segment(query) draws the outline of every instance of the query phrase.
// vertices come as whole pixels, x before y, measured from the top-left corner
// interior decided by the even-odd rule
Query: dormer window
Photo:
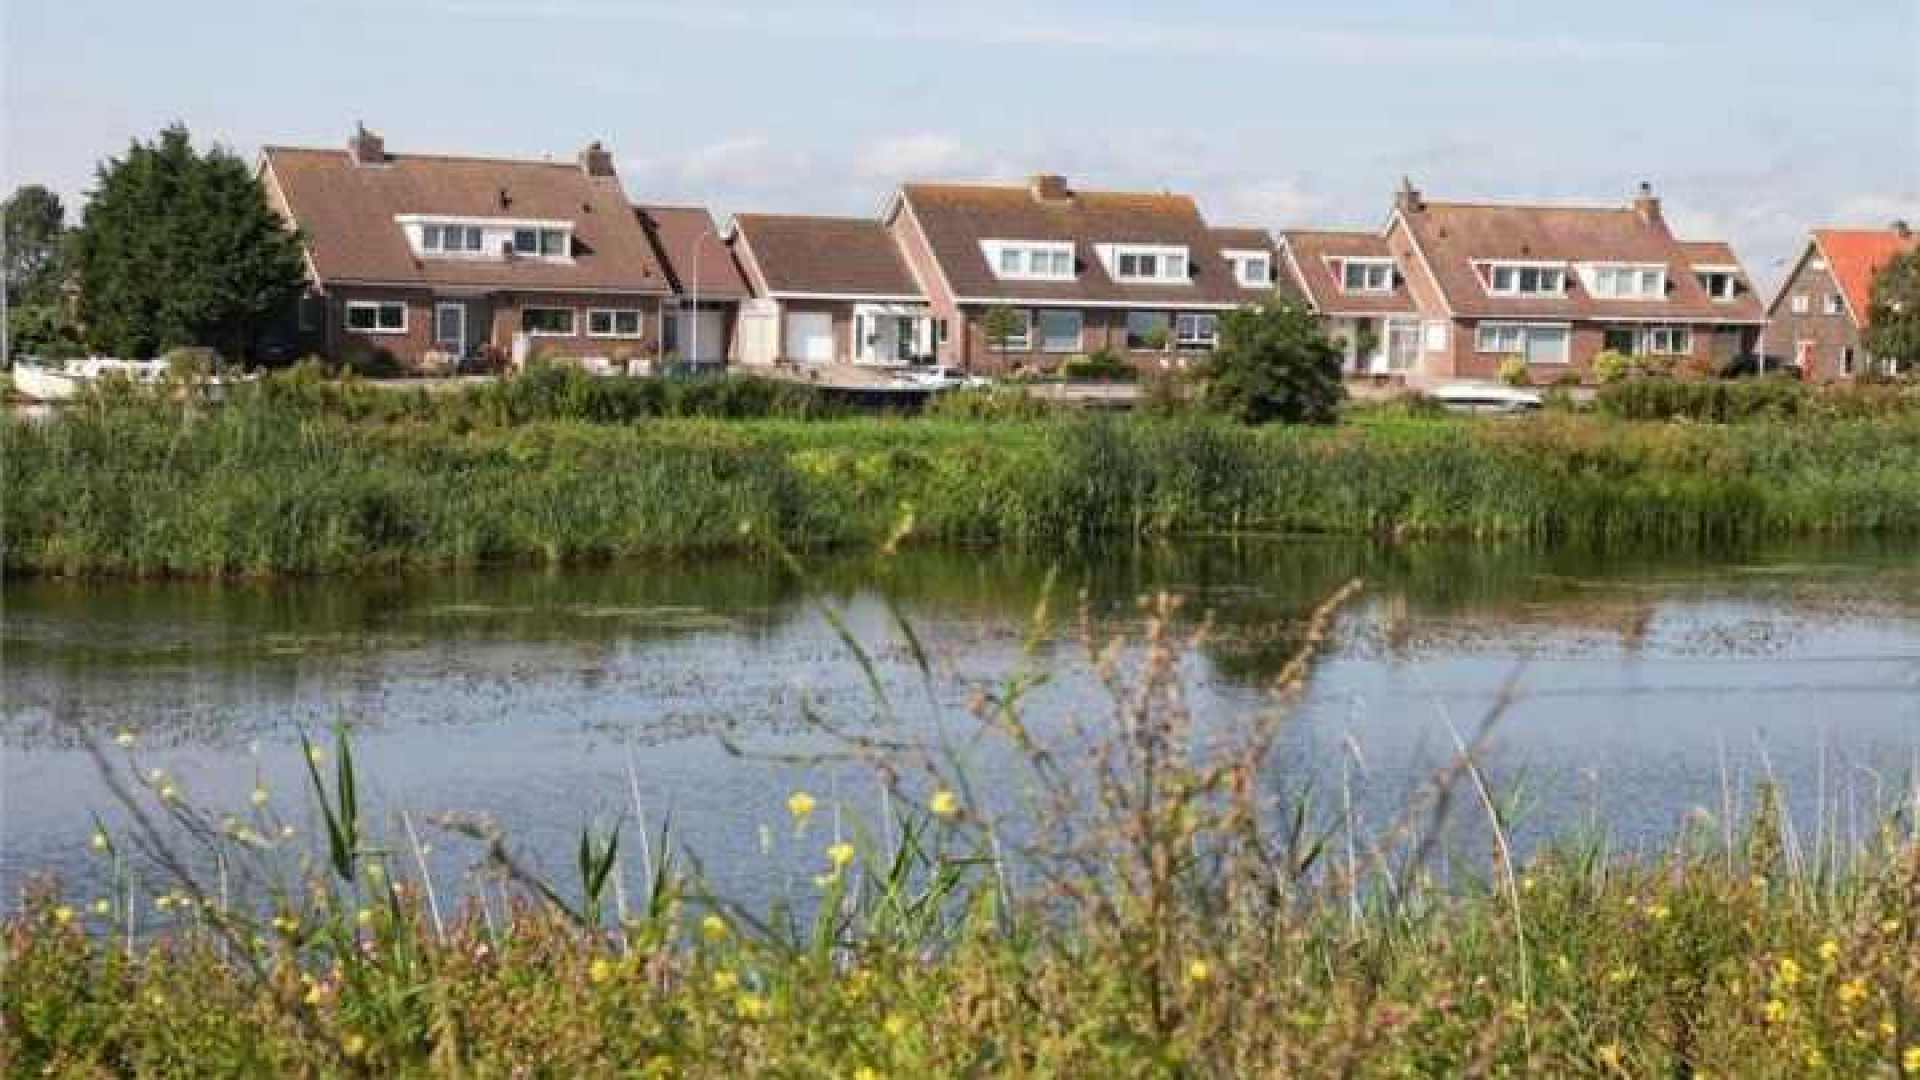
[[[402,214],[395,217],[415,254],[421,257],[475,259],[503,259],[510,253],[515,257],[566,260],[572,257],[572,222],[513,218],[475,218],[428,214]]]
[[[998,278],[1014,280],[1041,280],[1074,281],[1075,252],[1073,243],[993,240],[983,240],[981,244],[983,254]]]
[[[483,229],[480,225],[446,224],[425,224],[422,229],[422,250],[431,254],[457,254],[478,253],[482,251]]]
[[[1726,302],[1738,299],[1739,279],[1736,271],[1728,268],[1695,268],[1696,279],[1704,292],[1714,301]]]
[[[1484,263],[1484,269],[1487,291],[1491,296],[1534,298],[1556,298],[1565,296],[1566,270],[1564,264],[1498,261]]]
[[[1185,246],[1131,245],[1110,244],[1098,247],[1110,274],[1116,281],[1151,283],[1187,283],[1190,279],[1188,250]]]
[[[1232,270],[1236,283],[1243,288],[1265,288],[1272,284],[1272,270],[1271,255],[1265,252],[1245,251],[1225,251],[1224,255]]]
[[[564,230],[551,228],[516,228],[513,233],[513,253],[520,256],[547,257],[561,257],[569,255],[568,233]]]
[[[1582,275],[1589,290],[1595,298],[1623,300],[1665,300],[1667,293],[1666,268],[1660,264],[1593,264],[1582,267]]]
[[[1339,260],[1342,292],[1357,294],[1389,294],[1393,288],[1395,265],[1391,258],[1347,258]]]

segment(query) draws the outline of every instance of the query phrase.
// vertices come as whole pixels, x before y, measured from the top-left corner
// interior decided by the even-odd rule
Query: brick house
[[[1220,313],[1269,299],[1274,291],[1273,244],[1258,230],[1219,230],[1209,227],[1190,197],[1172,194],[1075,190],[1059,175],[1037,175],[1022,185],[904,183],[891,198],[881,219],[923,288],[934,326],[933,354],[940,363],[986,372],[1053,367],[1061,360],[1105,350],[1139,363],[1178,367],[1186,356],[1214,348]],[[991,342],[982,321],[994,307],[1014,311],[1021,331],[1004,343]]]
[[[1749,278],[1725,243],[1678,241],[1666,223],[1660,202],[1645,185],[1626,207],[1562,207],[1429,201],[1405,183],[1386,224],[1378,233],[1295,231],[1281,235],[1283,263],[1299,291],[1345,343],[1351,373],[1398,376],[1414,382],[1456,378],[1495,379],[1508,357],[1524,357],[1534,383],[1591,377],[1593,359],[1606,349],[1715,370],[1753,353],[1765,317]]]
[[[721,231],[706,208],[694,206],[635,206],[634,211],[668,277],[674,296],[665,301],[659,336],[662,357],[700,370],[723,366],[731,351],[739,306],[752,295]]]
[[[667,272],[620,184],[610,153],[596,142],[566,163],[387,153],[382,138],[361,128],[344,150],[266,147],[258,172],[271,204],[300,231],[311,282],[299,319],[302,348],[336,359],[385,354],[407,369],[493,367],[536,352],[605,363],[660,355],[664,304],[674,293]]]
[[[1879,270],[1897,255],[1920,248],[1920,238],[1902,221],[1884,230],[1815,229],[1767,310],[1768,322],[1763,340],[1767,367],[1793,365],[1808,378],[1826,380],[1853,378],[1866,373],[1899,374],[1895,359],[1878,362],[1863,347],[1862,334],[1867,322],[1872,282]]]
[[[736,215],[726,235],[753,298],[742,304],[733,359],[744,364],[860,364],[883,366],[930,362],[933,354],[935,327],[925,292],[887,229],[874,219],[748,213]]]

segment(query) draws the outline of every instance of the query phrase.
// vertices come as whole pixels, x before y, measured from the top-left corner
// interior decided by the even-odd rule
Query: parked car
[[[1508,386],[1464,383],[1438,387],[1428,392],[1428,396],[1450,410],[1461,412],[1517,413],[1536,411],[1544,407],[1543,398],[1537,393]]]

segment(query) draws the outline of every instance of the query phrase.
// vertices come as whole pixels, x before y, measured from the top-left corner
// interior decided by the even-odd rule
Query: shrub
[[[1221,316],[1219,344],[1197,369],[1205,388],[1203,398],[1211,409],[1245,423],[1285,422],[1330,423],[1337,419],[1339,406],[1345,395],[1340,352],[1328,341],[1317,315],[1301,304],[1284,300],[1266,306],[1242,308]]]
[[[363,342],[351,342],[342,350],[341,363],[345,369],[359,376],[369,378],[390,378],[403,374],[403,368],[390,350],[382,346],[371,346]]]
[[[1633,361],[1631,357],[1616,350],[1608,349],[1598,354],[1592,364],[1592,370],[1597,381],[1604,385],[1618,382],[1627,377],[1633,370]]]
[[[1505,357],[1499,366],[1499,378],[1508,385],[1518,387],[1531,386],[1531,379],[1528,364],[1524,356],[1515,354]]]
[[[1787,380],[1683,381],[1661,378],[1637,378],[1604,386],[1596,399],[1601,411],[1615,417],[1632,420],[1658,420],[1685,419],[1704,422],[1729,423],[1763,419],[1786,419],[1801,416],[1808,410],[1811,394],[1804,385]]]
[[[924,415],[931,419],[977,421],[1021,421],[1042,419],[1054,413],[1054,406],[1044,400],[1015,389],[972,388],[950,390],[934,394],[925,406]]]
[[[1061,366],[1061,373],[1070,380],[1109,382],[1119,382],[1132,381],[1138,378],[1138,372],[1133,364],[1121,358],[1111,351],[1103,348],[1087,356],[1068,359]]]

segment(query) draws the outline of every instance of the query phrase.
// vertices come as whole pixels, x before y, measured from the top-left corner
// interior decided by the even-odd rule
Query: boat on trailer
[[[12,373],[12,384],[15,394],[40,402],[61,402],[78,398],[90,387],[106,379],[119,378],[138,386],[155,387],[167,383],[170,365],[164,360],[126,360],[109,357],[89,357],[64,360],[22,357],[15,362]],[[182,382],[182,386],[210,400],[218,400],[229,386],[257,378],[253,375],[213,375],[193,377]]]

